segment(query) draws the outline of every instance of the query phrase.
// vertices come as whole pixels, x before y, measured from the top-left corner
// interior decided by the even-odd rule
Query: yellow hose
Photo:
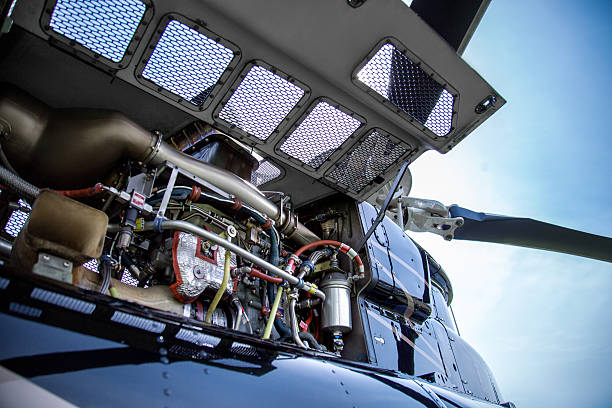
[[[224,273],[222,282],[220,287],[216,293],[207,311],[205,318],[205,323],[211,324],[213,314],[221,298],[226,290],[230,275],[230,267],[231,253],[227,250],[225,251],[224,268]]]
[[[267,321],[262,339],[268,339],[270,336],[272,328],[280,302],[282,295],[283,288],[280,285],[277,290],[275,299],[273,304]]]
[[[116,298],[120,298],[119,292],[118,292],[116,288],[111,286],[109,289],[110,295]]]

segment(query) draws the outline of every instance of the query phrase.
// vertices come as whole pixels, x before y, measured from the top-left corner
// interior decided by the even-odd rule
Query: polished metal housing
[[[323,329],[332,332],[338,332],[347,333],[352,330],[351,307],[351,286],[344,275],[340,273],[333,273],[328,279],[326,278],[320,287],[326,297],[323,305],[321,327]]]

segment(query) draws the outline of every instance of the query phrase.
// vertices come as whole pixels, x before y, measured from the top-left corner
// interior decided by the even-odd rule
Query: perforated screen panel
[[[359,193],[377,177],[386,171],[389,167],[397,162],[408,150],[407,146],[401,144],[396,140],[380,130],[374,130],[352,149],[327,176],[330,179],[355,193]]]
[[[98,263],[97,259],[93,259],[83,264],[82,266],[91,271],[98,273]]]
[[[5,232],[13,237],[17,237],[17,236],[27,221],[28,215],[26,212],[18,210],[14,210],[9,217],[5,226]],[[18,202],[20,206],[29,209],[32,207],[24,200],[20,199]]]
[[[293,83],[261,66],[255,65],[249,71],[223,108],[219,114],[219,118],[235,126],[260,140],[267,140],[268,138],[297,104],[304,95],[304,90]]]
[[[385,43],[375,54],[357,73],[357,80],[376,92],[438,136],[444,136],[448,134],[452,127],[454,96],[407,56],[400,52],[392,43]]]
[[[134,278],[126,268],[124,268],[121,273],[121,282],[128,285],[134,286],[138,286],[138,280]],[[100,273],[98,269],[99,264],[97,259],[93,259],[81,265],[85,268],[96,273]]]
[[[281,175],[281,170],[269,162],[267,161],[262,161],[259,165],[258,169],[252,173],[251,178],[251,183],[256,186],[259,186],[273,180],[277,178]]]
[[[198,106],[202,105],[222,75],[234,58],[234,52],[230,49],[201,33],[176,20],[170,20],[143,70],[142,76],[148,80]]]
[[[139,283],[137,279],[133,277],[127,269],[124,269],[122,274],[121,281],[122,283],[133,286],[138,286],[138,282]]]
[[[122,60],[146,10],[146,5],[138,0],[106,0],[102,1],[90,0],[58,0],[53,11],[49,25],[56,32],[80,44],[94,52],[114,62],[118,62]]]
[[[333,153],[346,140],[362,125],[361,121],[324,101],[320,101],[281,145],[279,150],[317,170]]]

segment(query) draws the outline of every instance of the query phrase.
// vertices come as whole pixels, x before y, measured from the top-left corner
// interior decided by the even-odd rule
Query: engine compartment
[[[102,111],[54,110],[15,88],[6,87],[0,99],[0,115],[4,122],[3,163],[8,169],[2,179],[9,189],[3,191],[9,200],[24,197],[34,201],[27,223],[17,237],[10,260],[13,267],[84,288],[192,319],[268,339],[293,343],[301,347],[343,354],[343,336],[352,332],[352,296],[365,279],[365,266],[355,250],[339,240],[349,214],[330,207],[328,202],[309,205],[304,215],[296,212],[289,192],[258,190],[250,181],[260,162],[245,146],[209,126],[195,122],[171,136],[147,132],[119,113]],[[69,266],[63,272],[48,265],[55,263]],[[53,188],[40,190],[28,181]],[[317,233],[297,221],[303,218]],[[27,182],[16,174],[27,174]],[[70,189],[85,184],[90,188]]]

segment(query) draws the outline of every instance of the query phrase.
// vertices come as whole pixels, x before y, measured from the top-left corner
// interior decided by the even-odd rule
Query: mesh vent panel
[[[437,135],[444,136],[450,132],[452,123],[454,96],[441,85],[433,79],[415,63],[406,56],[396,49],[394,45],[387,43],[377,52],[357,74],[357,79],[379,94]]]
[[[121,281],[122,283],[133,286],[138,286],[138,282],[139,283],[137,279],[133,277],[127,269],[124,269],[122,274]]]
[[[98,263],[97,259],[93,259],[83,264],[82,266],[91,271],[98,273]]]
[[[201,106],[219,79],[234,57],[233,51],[191,28],[173,19],[167,26],[156,47],[142,73],[143,77],[176,94],[195,105]]]
[[[315,169],[319,168],[332,153],[358,129],[362,123],[358,120],[325,102],[321,101],[317,105],[282,144],[280,150]]]
[[[251,179],[251,183],[256,186],[259,186],[268,182],[280,176],[282,171],[268,161],[262,161],[259,165],[258,169],[252,173]]]
[[[114,62],[121,61],[133,37],[146,10],[145,4],[138,0],[107,0],[103,1],[87,0],[58,0],[51,17],[50,25],[53,30]]]
[[[407,148],[393,141],[387,136],[378,131],[374,131],[361,141],[339,164],[329,175],[327,176],[356,193],[360,191],[369,184],[379,175],[383,173],[407,152]]]
[[[219,114],[221,119],[239,128],[261,140],[266,140],[301,99],[305,91],[281,77],[260,66],[253,66]]]
[[[19,210],[14,210],[11,214],[5,226],[5,232],[13,237],[17,237],[17,236],[27,220],[28,214],[24,212]],[[21,199],[18,201],[21,206],[31,209],[31,206],[25,201]]]

